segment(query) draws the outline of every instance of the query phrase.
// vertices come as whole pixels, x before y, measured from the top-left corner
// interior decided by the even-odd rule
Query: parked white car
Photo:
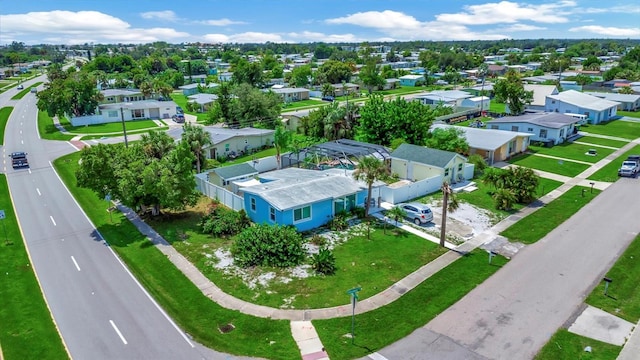
[[[421,203],[414,202],[410,203],[402,203],[395,206],[398,207],[405,211],[406,217],[410,219],[417,225],[424,224],[433,221],[433,214],[431,210],[427,205]]]

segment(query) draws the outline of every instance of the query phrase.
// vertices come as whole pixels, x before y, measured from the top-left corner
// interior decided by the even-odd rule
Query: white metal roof
[[[608,100],[607,100],[573,90],[567,90],[555,95],[549,95],[546,97],[553,99],[586,109],[590,109],[596,111],[602,111],[606,110],[610,108],[617,107],[620,103]]]

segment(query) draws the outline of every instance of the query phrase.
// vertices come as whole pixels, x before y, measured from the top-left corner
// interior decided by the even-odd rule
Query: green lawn
[[[399,299],[388,305],[366,313],[355,316],[355,344],[345,335],[351,332],[351,316],[326,320],[314,320],[313,324],[330,358],[335,360],[359,358],[376,351],[408,335],[416,329],[424,325],[448,308],[498,270],[506,263],[505,259],[499,256],[495,257],[491,265],[488,264],[486,253],[482,250],[475,250],[432,276],[412,290],[406,293]],[[348,302],[346,291],[343,295]]]
[[[68,122],[64,124],[61,120],[61,123],[68,132],[76,134],[103,134],[122,135],[123,131],[123,127],[122,122],[107,123],[84,126],[71,126]],[[146,130],[159,130],[164,129],[168,126],[159,126],[152,120],[137,120],[133,121],[126,121],[125,126],[127,131]]]
[[[601,181],[614,182],[618,179],[617,172],[622,163],[629,155],[636,154],[640,154],[640,145],[637,145],[631,149],[609,163],[587,178],[591,180]]]
[[[577,144],[570,142],[565,142],[560,144],[556,145],[551,148],[531,145],[528,150],[534,153],[548,155],[563,158],[582,161],[586,162],[595,163],[603,159],[616,150],[605,148],[600,148],[581,144]],[[597,155],[593,156],[584,154],[590,149],[597,149]]]
[[[562,195],[531,214],[523,218],[512,225],[500,234],[506,237],[512,242],[521,242],[527,244],[534,243],[542,238],[569,218],[601,192],[600,190],[594,189],[592,193],[590,188],[575,186]]]
[[[569,161],[565,161],[537,156],[530,154],[525,154],[513,158],[509,163],[553,173],[570,177],[574,177],[590,167],[588,165]]]
[[[314,106],[319,106],[328,104],[327,102],[319,100],[307,99],[309,100],[304,100],[292,102],[285,104],[283,104],[282,109],[283,112],[289,111],[294,109],[307,107]]]
[[[593,136],[582,136],[576,140],[575,141],[594,144],[620,148],[627,144],[628,142],[616,140],[609,139],[605,138],[601,138]],[[599,149],[601,148],[596,148]]]
[[[567,330],[561,329],[553,335],[549,341],[541,350],[534,359],[541,360],[615,360],[619,354],[622,348],[619,346],[613,345],[571,333]],[[589,345],[592,349],[591,353],[583,351]]]
[[[207,119],[207,114],[205,113],[201,113],[197,112],[189,111],[188,110],[187,104],[188,98],[180,92],[174,92],[171,96],[172,100],[179,106],[181,107],[186,114],[190,114],[196,116],[198,122],[203,122]]]
[[[640,118],[640,112],[636,111],[635,112],[627,111],[617,111],[617,115],[622,116],[632,117],[635,118]]]
[[[1,108],[0,109],[0,145],[4,145],[4,139],[5,129],[9,118],[13,109],[13,107],[3,107]]]
[[[499,103],[495,101],[492,101],[490,104],[489,111],[494,113],[498,113],[500,114],[505,113],[506,109],[506,105],[503,103]]]
[[[596,134],[612,136],[627,139],[635,139],[640,137],[640,122],[636,122],[619,120],[614,120],[603,124],[591,125],[583,125],[580,127],[580,131]]]
[[[43,297],[38,283],[30,263],[9,195],[8,187],[5,175],[0,173],[0,209],[4,210],[5,219],[1,220],[3,229],[0,233],[0,295],[2,302],[0,309],[0,340],[2,347],[2,357],[9,360],[28,359],[65,359],[69,358]]]
[[[607,290],[608,296],[604,295],[604,282],[601,282],[586,299],[586,303],[615,315],[633,323],[637,323],[640,318],[640,288],[637,281],[640,277],[640,266],[638,266],[638,259],[640,259],[640,235],[638,235],[607,273],[605,276],[613,280]]]
[[[522,204],[515,204],[511,211],[500,210],[496,209],[494,199],[491,197],[496,190],[486,185],[479,179],[473,179],[479,189],[472,192],[461,192],[454,195],[461,201],[466,202],[479,208],[486,210],[492,214],[491,219],[493,225],[508,216],[515,213],[526,206]],[[538,196],[543,196],[563,184],[557,181],[540,177],[539,179],[538,192]],[[442,199],[442,194],[439,190],[438,192],[419,198],[416,201],[428,203],[433,201]]]
[[[38,111],[38,127],[39,133],[42,139],[53,140],[67,141],[71,140],[74,136],[61,133],[55,126],[52,118],[48,115],[46,111]]]
[[[214,253],[219,249],[225,250],[231,246],[233,239],[216,239],[201,233],[197,226],[204,213],[189,212],[175,215],[179,220],[149,221],[151,225],[204,274],[225,292],[235,297],[258,304],[278,308],[311,309],[344,305],[349,302],[343,293],[350,287],[361,286],[365,289],[359,295],[363,299],[373,296],[444,253],[445,249],[416,235],[388,226],[386,230],[379,224],[372,223],[369,240],[366,235],[366,226],[362,224],[340,235],[349,240],[334,248],[337,270],[333,276],[313,276],[302,278],[291,276],[288,271],[271,268],[255,267],[249,272],[251,279],[255,280],[270,273],[289,280],[285,282],[272,281],[266,286],[249,287],[239,276],[229,275],[223,270],[215,269],[213,265],[217,262]]]
[[[77,152],[57,159],[53,164],[66,185],[92,221],[113,249],[142,284],[183,330],[200,343],[220,351],[238,355],[276,359],[292,359],[301,357],[299,351],[291,335],[289,322],[254,317],[223,308],[209,299],[189,280],[130,223],[120,213],[114,213],[112,224],[106,211],[107,203],[89,190],[76,187],[75,170],[81,153]],[[231,333],[223,334],[217,330],[218,326],[231,323],[236,327]]]
[[[11,98],[13,100],[18,100],[23,98],[26,94],[30,93],[32,87],[36,87],[42,84],[42,82],[38,82],[28,87],[26,87],[18,93]]]
[[[271,147],[264,150],[259,151],[253,154],[243,155],[245,156],[238,157],[232,160],[228,160],[222,163],[221,166],[227,166],[234,165],[261,158],[271,156],[276,156],[276,151],[275,147]]]

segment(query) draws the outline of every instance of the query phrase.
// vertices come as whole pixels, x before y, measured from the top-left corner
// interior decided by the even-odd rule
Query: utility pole
[[[446,227],[446,223],[448,203],[449,195],[451,191],[449,184],[445,181],[442,186],[443,196],[442,222],[441,223],[440,246],[445,248]]]
[[[122,122],[124,139],[125,147],[128,148],[128,142],[126,130],[125,122],[124,118],[123,107],[120,107],[121,116],[121,120]]]

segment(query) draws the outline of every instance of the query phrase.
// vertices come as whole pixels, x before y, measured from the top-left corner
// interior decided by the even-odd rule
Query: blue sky
[[[559,38],[640,38],[640,2],[636,0],[531,0],[521,1],[433,0],[226,0],[181,0],[175,1],[117,0],[3,0],[0,12],[0,45],[18,41],[28,44],[143,43],[162,41],[171,43],[194,42],[221,43],[272,42],[305,43],[310,42],[340,42],[434,40],[477,40]]]

